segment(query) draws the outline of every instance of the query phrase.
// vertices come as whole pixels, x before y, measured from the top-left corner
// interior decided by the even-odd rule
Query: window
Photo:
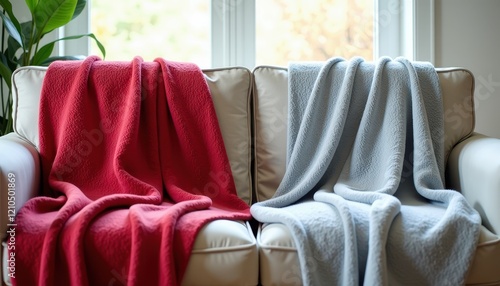
[[[142,55],[147,61],[158,56],[178,60],[193,61],[204,68],[237,65],[253,68],[257,64],[267,64],[286,65],[289,60],[322,60],[326,57],[360,55],[367,59],[374,59],[384,55],[394,57],[402,55],[414,60],[433,60],[433,39],[434,35],[433,16],[434,0],[312,0],[304,1],[266,0],[191,0],[187,1],[139,0],[120,1],[120,5],[110,5],[111,0],[91,0],[86,11],[62,31],[67,35],[85,32],[92,17],[92,30],[106,45],[108,52],[107,59],[129,59],[134,55]],[[87,45],[77,44],[72,41],[62,42],[59,51],[74,54],[91,54],[89,40]],[[112,29],[119,29],[121,25],[129,25],[130,31],[119,33]],[[103,36],[113,34],[120,35],[118,39],[108,40]],[[128,40],[133,43],[128,47],[124,44],[119,44],[121,40]],[[138,20],[131,16],[137,11],[140,16]],[[121,22],[110,22],[112,18],[121,18]],[[166,6],[168,1],[168,10],[161,10],[159,6]],[[145,38],[152,38],[153,43],[146,43]],[[105,16],[101,14],[99,5],[104,8]],[[138,3],[122,12],[131,3]],[[146,26],[152,24],[158,24],[155,28]],[[157,16],[144,16],[146,12]],[[330,26],[337,28],[319,30]],[[127,51],[131,54],[119,54]]]
[[[107,60],[131,60],[134,56],[139,55],[149,62],[158,57],[163,57],[179,61],[187,61],[194,62],[203,67],[211,67],[210,20],[210,2],[206,0],[172,1],[156,0],[142,0],[114,1],[92,0],[91,5],[91,30],[107,49]],[[98,49],[93,42],[92,53],[99,53]]]
[[[327,0],[304,0],[298,1],[276,0],[256,0],[256,65],[267,64],[286,66],[289,61],[297,61],[301,60],[312,61],[325,60],[333,56],[340,56],[347,59],[357,55],[369,60],[373,60],[373,33],[374,5],[373,0],[339,0],[335,1]]]

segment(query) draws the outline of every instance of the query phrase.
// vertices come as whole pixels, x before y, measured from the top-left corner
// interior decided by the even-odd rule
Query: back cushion
[[[285,68],[264,66],[254,69],[254,89],[253,93],[254,103],[255,165],[254,180],[256,201],[262,201],[271,198],[281,182],[285,171],[288,106],[288,74]],[[444,118],[445,126],[444,143],[445,159],[447,159],[452,148],[459,142],[471,134],[474,128],[474,112],[473,101],[474,79],[472,74],[464,69],[451,68],[449,69],[437,69],[443,96]]]
[[[250,204],[252,200],[251,162],[251,127],[250,101],[252,82],[252,76],[250,70],[243,68],[226,68],[224,69],[212,69],[203,71],[212,95],[223,138],[231,166],[238,194],[246,203]],[[39,99],[43,81],[47,68],[43,67],[24,67],[15,71],[12,78],[12,87],[14,106],[13,110],[14,124],[14,131],[38,148],[39,141],[38,130]]]

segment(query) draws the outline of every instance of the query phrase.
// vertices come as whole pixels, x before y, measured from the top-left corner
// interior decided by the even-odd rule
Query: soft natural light
[[[150,61],[157,57],[161,57],[172,60],[193,62],[202,67],[211,67],[210,18],[210,1],[206,0],[173,1],[157,0],[139,0],[113,1],[91,0],[91,31],[96,35],[106,48],[108,60],[130,60],[138,54],[146,60]],[[92,48],[92,54],[100,54],[95,44]]]
[[[356,56],[361,56],[368,60],[373,60],[373,27],[374,5],[373,0],[298,0],[294,1],[282,0],[256,0],[256,65],[287,65],[289,61],[324,60],[334,56],[341,56],[347,59]]]
[[[244,54],[245,59],[251,58],[249,62],[258,65],[276,65],[285,66],[291,61],[321,61],[338,55],[347,59],[358,55],[368,60],[373,60],[374,42],[374,0],[255,0],[255,11],[246,11],[237,17],[255,17],[255,33],[245,34],[240,31],[230,37],[251,37],[244,45],[255,44],[255,53]],[[129,60],[136,55],[140,55],[146,60],[152,60],[158,56],[173,60],[194,62],[203,68],[212,67],[213,52],[224,53],[225,49],[212,50],[211,40],[217,38],[211,32],[211,8],[222,13],[228,9],[234,9],[240,0],[223,4],[219,1],[199,0],[180,1],[148,0],[109,1],[91,0],[91,29],[106,47],[108,60]],[[228,5],[233,2],[235,7],[210,7],[212,5]],[[92,53],[99,54],[94,43]]]

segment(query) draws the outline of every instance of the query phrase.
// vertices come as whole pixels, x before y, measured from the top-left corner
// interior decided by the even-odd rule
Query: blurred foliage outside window
[[[101,41],[106,48],[107,53],[106,60],[122,60],[129,61],[135,56],[141,56],[147,61],[151,61],[158,57],[162,57],[169,60],[193,62],[204,68],[211,66],[211,58],[210,31],[211,27],[210,10],[210,0],[169,1],[165,0],[128,0],[124,1],[98,0],[91,0],[91,29]],[[92,45],[92,53],[97,55],[98,49]]]
[[[276,65],[287,66],[289,61],[322,61],[332,57],[339,56],[348,59],[359,55],[367,60],[373,60],[373,39],[374,0],[297,0],[293,1],[285,0],[256,0],[256,65]]]
[[[289,61],[320,61],[336,56],[341,56],[347,59],[358,55],[370,61],[373,57],[373,0],[256,0],[256,65],[277,65],[286,66]],[[120,1],[120,5],[116,5],[116,1],[92,0],[91,7],[91,29],[106,47],[108,60],[130,60],[137,54],[149,61],[157,57],[163,57],[170,60],[194,62],[204,68],[211,67],[211,25],[210,10],[211,0],[170,1],[162,0],[134,0]],[[93,47],[92,52],[97,53],[97,48]]]

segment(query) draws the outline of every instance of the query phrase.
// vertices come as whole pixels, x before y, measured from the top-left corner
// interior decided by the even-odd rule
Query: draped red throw
[[[161,59],[146,63],[139,56],[130,62],[107,62],[93,56],[83,61],[55,62],[49,67],[44,80],[40,102],[39,130],[42,171],[42,195],[32,199],[20,210],[16,219],[16,285],[114,285],[177,285],[181,283],[197,233],[207,222],[217,219],[246,220],[250,218],[248,206],[237,197],[231,171],[208,86],[200,69],[194,64],[172,62]]]

